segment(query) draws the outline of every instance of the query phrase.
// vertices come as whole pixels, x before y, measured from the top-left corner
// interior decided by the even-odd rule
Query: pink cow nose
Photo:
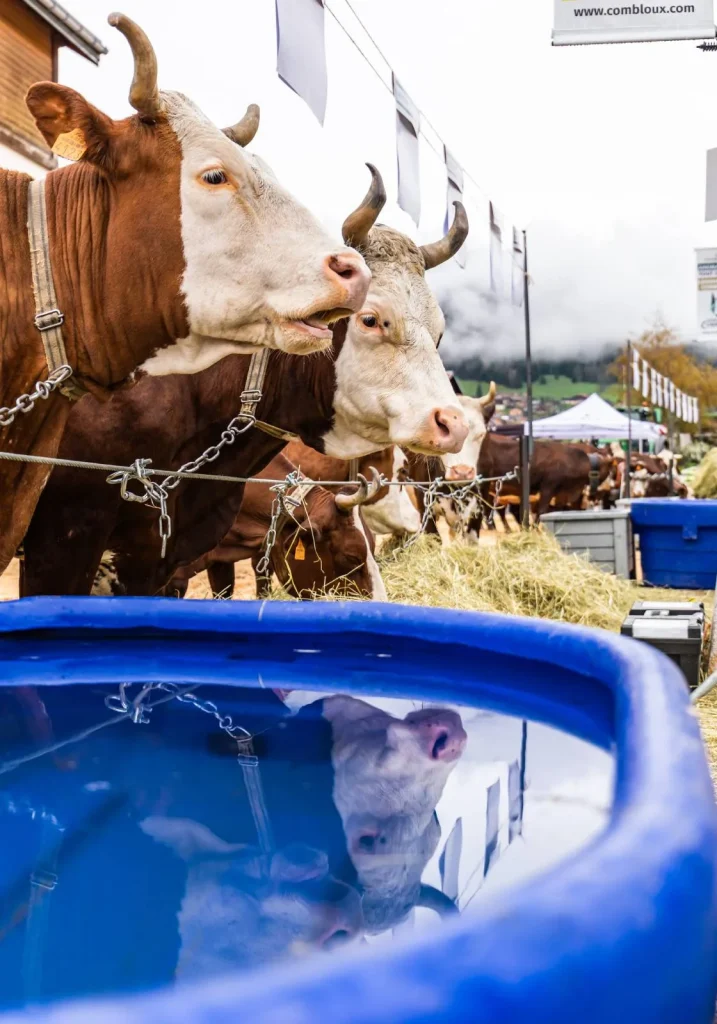
[[[453,712],[441,709],[425,710],[409,714],[405,720],[417,733],[426,754],[431,760],[449,763],[459,759],[465,747],[467,736],[459,716]]]
[[[436,407],[429,415],[420,436],[420,445],[438,454],[443,453],[458,453],[462,448],[467,436],[469,428],[464,415],[460,409],[453,407]]]
[[[448,467],[445,473],[445,480],[450,481],[468,481],[473,480],[475,473],[475,469],[469,465],[463,464]]]
[[[328,256],[324,262],[325,273],[332,283],[340,287],[342,299],[336,304],[356,312],[361,309],[365,301],[371,279],[371,274],[362,256],[354,250],[346,249]]]

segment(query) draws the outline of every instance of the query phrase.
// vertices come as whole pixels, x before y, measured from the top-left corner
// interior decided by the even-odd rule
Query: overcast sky
[[[705,150],[717,144],[717,54],[703,54],[691,41],[551,48],[552,0],[351,0],[404,85],[482,190],[467,182],[466,200],[472,231],[468,268],[433,272],[437,290],[466,314],[453,330],[453,346],[477,344],[484,354],[517,353],[522,343],[520,318],[507,307],[494,311],[480,295],[487,285],[488,255],[487,196],[494,200],[507,222],[529,228],[535,354],[584,352],[640,332],[658,311],[688,340],[695,334],[694,246],[717,245],[717,226],[703,223]],[[444,166],[425,141],[421,143],[422,219],[419,231],[396,205],[395,116],[392,98],[327,12],[329,102],[323,130],[304,103],[277,79],[274,0],[171,0],[64,0],[69,10],[100,36],[110,50],[98,68],[63,48],[59,76],[113,116],[125,116],[132,61],[125,40],[105,22],[116,3],[146,29],[158,53],[161,87],[184,91],[220,125],[236,121],[249,101],[262,105],[262,128],[254,145],[286,184],[334,229],[362,196],[369,178],[363,162],[374,161],[385,176],[390,201],[382,218],[424,242],[440,235],[445,204]],[[343,0],[326,0],[388,82],[388,71]]]

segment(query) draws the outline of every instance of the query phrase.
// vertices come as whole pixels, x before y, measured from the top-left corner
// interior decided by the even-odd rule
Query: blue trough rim
[[[275,685],[289,677],[312,689],[368,690],[371,682],[356,658],[396,649],[416,676],[396,674],[385,693],[505,707],[614,744],[617,761],[615,802],[608,827],[589,847],[536,878],[482,901],[479,910],[405,942],[246,976],[233,976],[137,996],[40,1007],[0,1017],[2,1024],[33,1019],[62,1024],[93,1024],[97,1021],[214,1022],[242,1019],[257,1024],[448,1022],[552,1022],[712,1022],[717,986],[717,810],[699,733],[682,677],[670,661],[646,645],[602,632],[538,620],[371,603],[181,602],[158,599],[37,598],[0,606],[0,673],[6,686],[153,679]],[[411,660],[412,648],[440,654],[447,667],[431,682]],[[259,645],[271,679],[260,681],[247,644]],[[325,643],[328,655],[312,668],[312,643]],[[300,636],[303,650],[286,648]]]

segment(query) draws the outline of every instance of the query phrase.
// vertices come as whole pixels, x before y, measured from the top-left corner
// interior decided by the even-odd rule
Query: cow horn
[[[147,36],[137,24],[125,15],[120,13],[109,14],[108,23],[122,33],[128,41],[134,57],[134,74],[129,95],[129,102],[142,118],[149,121],[155,121],[165,112],[157,84],[157,61],[155,52]]]
[[[260,122],[260,107],[256,104],[250,104],[241,120],[234,125],[223,129],[224,134],[239,146],[243,148],[250,144],[253,140],[258,130]]]
[[[358,246],[365,242],[369,233],[385,204],[387,198],[384,184],[381,175],[374,165],[367,163],[366,165],[371,172],[372,180],[368,191],[360,206],[345,219],[342,228],[343,239],[347,245]]]
[[[468,236],[469,224],[465,208],[461,202],[455,200],[453,204],[455,208],[455,214],[453,222],[448,232],[440,241],[424,245],[420,247],[424,259],[425,269],[429,270],[447,261],[458,252]]]
[[[382,484],[380,473],[372,466],[370,469],[372,480],[369,482],[362,474],[358,473],[359,486],[355,493],[351,494],[336,493],[335,497],[335,502],[338,509],[342,511],[349,511],[354,508],[363,504],[375,497]]]
[[[419,897],[416,906],[424,907],[433,910],[442,917],[454,915],[459,913],[458,908],[453,900],[435,887],[425,884],[421,884],[420,888]]]
[[[495,401],[496,395],[496,386],[495,381],[491,381],[488,394],[480,398],[479,399],[479,404],[484,408],[490,405]]]

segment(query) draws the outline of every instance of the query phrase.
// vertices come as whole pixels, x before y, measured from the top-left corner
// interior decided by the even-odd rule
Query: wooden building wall
[[[30,86],[36,82],[56,79],[56,48],[51,28],[19,0],[0,0],[0,142],[10,146],[45,167],[54,166],[55,162],[25,103],[25,96]]]

